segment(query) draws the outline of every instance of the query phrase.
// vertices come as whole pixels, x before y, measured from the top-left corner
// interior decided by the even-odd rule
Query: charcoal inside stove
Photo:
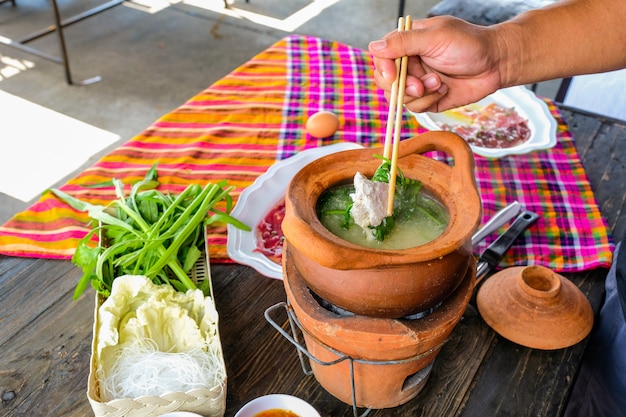
[[[320,305],[322,307],[330,312],[335,314],[339,316],[344,316],[344,317],[357,315],[349,311],[341,308],[329,302],[318,295],[313,291],[309,289],[310,293],[314,298]]]
[[[317,294],[309,288],[309,292],[318,303],[322,307],[328,311],[332,313],[342,317],[355,316],[356,314],[335,305],[326,300]],[[435,306],[423,311],[410,315],[400,318],[403,320],[415,320],[424,318],[431,314],[438,308],[442,305],[442,301]]]
[[[423,311],[410,315],[404,317],[401,319],[410,320],[415,320],[424,318],[431,314],[439,308],[442,304],[442,302],[439,302],[439,303],[432,307]]]
[[[407,376],[403,384],[402,391],[406,391],[406,390],[414,388],[425,382],[426,378],[430,375],[434,362],[432,361],[423,368],[411,375]]]

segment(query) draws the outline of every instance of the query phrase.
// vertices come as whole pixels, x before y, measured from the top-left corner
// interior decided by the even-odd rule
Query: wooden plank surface
[[[1,307],[0,314],[0,391],[3,400],[0,409],[0,415],[13,416],[84,416],[92,414],[86,396],[93,318],[93,295],[81,298],[78,302],[72,302],[72,291],[80,272],[69,261],[50,261],[2,257],[0,261],[2,276],[0,280]]]
[[[53,297],[38,294],[30,298],[28,305],[13,306],[14,313],[2,314],[2,356],[0,360],[0,384],[3,394],[14,392],[15,399],[1,402],[0,414],[8,416],[40,416],[41,404],[45,404],[48,416],[84,416],[92,413],[86,398],[87,377],[89,366],[93,304],[91,291],[76,302],[71,300],[71,290],[79,275],[77,269],[68,262],[1,258],[0,265],[19,270],[20,287],[36,287],[41,285],[40,277],[26,273],[40,270],[49,265],[47,277],[67,291],[53,291]],[[558,415],[566,400],[563,396],[576,372],[583,345],[554,352],[543,352],[519,347],[495,335],[484,323],[473,308],[469,309],[438,357],[426,387],[414,400],[393,410],[374,410],[370,416],[426,416],[485,415],[495,410],[508,415],[523,415],[516,408],[523,404],[531,415]],[[228,376],[227,416],[232,416],[247,400],[269,393],[289,393],[310,400],[325,416],[352,416],[352,408],[334,398],[319,387],[314,377],[304,375],[294,347],[267,322],[263,315],[267,308],[286,299],[282,282],[263,277],[251,268],[231,265],[213,265],[213,278]],[[597,306],[598,278],[588,274],[588,280],[580,280],[579,285],[590,290]],[[15,326],[4,326],[7,316],[20,323]],[[10,338],[5,337],[5,328],[15,328]],[[37,307],[38,301],[45,299],[45,308]],[[561,395],[562,401],[555,401]]]

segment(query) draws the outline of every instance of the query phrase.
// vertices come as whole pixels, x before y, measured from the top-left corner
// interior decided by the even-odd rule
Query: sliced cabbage
[[[147,395],[161,395],[168,392],[203,388],[207,389],[224,388],[225,372],[218,330],[218,315],[211,297],[204,297],[202,290],[189,290],[184,294],[167,285],[155,285],[148,277],[127,275],[114,279],[111,294],[99,307],[96,346],[97,375],[102,399],[106,401],[118,398],[134,398]]]

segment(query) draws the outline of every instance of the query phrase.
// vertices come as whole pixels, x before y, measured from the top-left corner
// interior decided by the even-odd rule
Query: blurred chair
[[[14,40],[0,35],[0,44],[2,44],[56,63],[63,65],[65,73],[66,80],[69,85],[77,84],[81,85],[85,85],[97,82],[101,80],[101,76],[95,76],[79,82],[74,82],[71,72],[68,54],[65,41],[64,28],[80,22],[88,18],[106,11],[123,4],[127,0],[109,0],[73,16],[62,20],[60,10],[58,4],[58,0],[50,0],[54,23],[18,40]],[[57,34],[60,52],[60,56],[56,56],[30,46],[26,44],[39,39],[54,32],[58,33]],[[16,7],[16,0],[0,0],[0,5],[9,2],[11,3],[12,7]]]
[[[566,108],[571,108],[584,111],[592,114],[611,118],[626,121],[626,69],[603,73],[584,75],[563,79],[555,98],[557,103]]]
[[[540,8],[553,3],[558,0],[442,0],[430,9],[428,13],[428,17],[446,15],[454,16],[475,24],[486,26],[494,24],[510,19],[523,12],[528,10]]]

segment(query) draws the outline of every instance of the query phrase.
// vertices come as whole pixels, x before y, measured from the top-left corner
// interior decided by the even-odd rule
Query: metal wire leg
[[[59,9],[57,4],[57,0],[51,0],[55,22],[55,27],[59,40],[61,59],[65,74],[66,80],[69,85],[73,85],[75,84],[72,78],[67,50],[65,42],[64,30],[63,28],[64,24],[61,20]],[[89,85],[101,81],[102,77],[98,75],[81,81],[77,85]]]
[[[358,413],[356,398],[356,392],[354,372],[354,359],[327,346],[324,347],[339,357],[336,360],[329,362],[322,361],[311,354],[300,341],[297,335],[297,329],[303,330],[290,306],[286,302],[282,302],[268,308],[265,312],[265,318],[274,328],[297,348],[298,354],[301,364],[303,370],[306,375],[310,375],[314,372],[306,367],[306,363],[305,356],[322,366],[330,366],[348,360],[350,368],[350,374],[352,394],[352,401],[353,415],[356,417],[366,417],[372,409],[368,408],[360,415]],[[292,334],[287,333],[271,316],[272,312],[282,307],[286,310],[289,321]],[[362,361],[368,363],[370,361]]]
[[[62,64],[64,68],[65,75],[67,83],[71,85],[73,84],[66,46],[60,14],[56,0],[51,0],[54,16],[56,31],[58,35]]]

